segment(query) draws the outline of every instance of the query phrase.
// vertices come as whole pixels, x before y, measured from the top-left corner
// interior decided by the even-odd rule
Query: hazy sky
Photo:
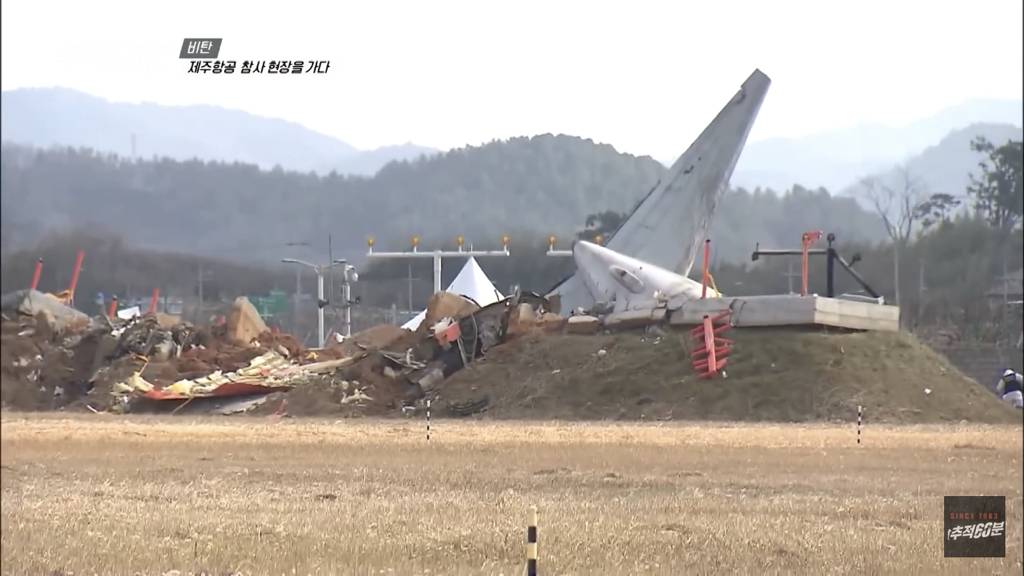
[[[691,141],[756,66],[774,79],[751,138],[795,136],[865,123],[905,124],[971,98],[1022,98],[1022,4],[1021,0],[941,2],[764,2],[534,2],[361,1],[357,2],[107,2],[2,0],[2,89],[61,85],[117,101],[218,105],[295,121],[363,148],[410,141],[442,149],[543,132],[575,134],[612,144],[622,151],[672,159]],[[183,37],[223,37],[221,59],[331,60],[327,75],[187,75],[188,62],[177,58]]]

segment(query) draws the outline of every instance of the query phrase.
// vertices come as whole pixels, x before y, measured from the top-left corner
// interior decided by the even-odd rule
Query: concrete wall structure
[[[710,298],[702,300],[680,300],[667,303],[672,325],[695,325],[701,322],[705,315],[713,316],[726,310],[732,310],[732,324],[738,327],[818,325],[860,330],[899,331],[899,307],[817,296],[779,295],[763,296]]]

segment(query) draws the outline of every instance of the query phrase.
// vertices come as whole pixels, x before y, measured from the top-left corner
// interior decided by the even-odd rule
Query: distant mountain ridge
[[[998,146],[1005,144],[1009,140],[1024,140],[1024,130],[1019,126],[1004,124],[978,123],[949,133],[936,144],[928,147],[918,155],[905,162],[912,174],[916,174],[922,179],[922,183],[930,193],[944,193],[960,197],[966,197],[971,174],[980,175],[979,162],[986,158],[983,154],[971,150],[970,145],[975,138],[981,136]]]
[[[1019,127],[1024,125],[1024,103],[1020,100],[971,100],[910,124],[898,127],[873,124],[815,134],[800,138],[775,138],[747,143],[732,179],[732,185],[751,189],[758,187],[786,190],[796,184],[813,187],[823,186],[832,191],[840,191],[854,184],[862,177],[887,169],[920,153],[951,133],[974,124],[1004,124]]]
[[[1024,131],[1021,127],[1004,124],[978,123],[949,133],[937,143],[924,149],[921,153],[902,162],[911,178],[921,187],[922,194],[927,195],[938,193],[948,194],[961,200],[960,210],[966,210],[971,204],[967,191],[971,174],[980,175],[979,163],[985,156],[971,149],[970,144],[977,137],[984,137],[998,147],[1010,140],[1024,140]],[[895,188],[904,185],[895,165],[870,174],[863,175],[876,178]],[[844,195],[857,195],[860,190],[860,183],[855,183],[840,191]]]
[[[58,88],[31,88],[0,93],[3,120],[0,135],[4,141],[44,148],[55,146],[83,147],[132,158],[133,134],[136,158],[163,157],[249,163],[268,170],[276,166],[293,171],[371,176],[392,160],[410,160],[439,151],[409,143],[362,151],[338,139],[288,121],[257,116],[242,111],[210,106],[171,106],[112,102],[73,90]],[[922,152],[952,132],[976,123],[1024,125],[1024,102],[1017,100],[972,100],[901,127],[874,124],[820,133],[800,138],[774,138],[747,143],[731,181],[733,186],[751,189],[759,187],[783,191],[798,185],[812,188],[823,187],[836,193],[849,187],[866,175],[881,172]]]
[[[420,236],[425,249],[454,245],[455,235],[463,235],[467,245],[485,249],[498,246],[501,234],[509,234],[515,251],[545,250],[548,235],[557,235],[559,246],[567,247],[591,214],[608,210],[628,212],[668,171],[654,159],[621,153],[611,146],[572,136],[546,134],[492,142],[419,159],[389,163],[370,179],[260,169],[246,164],[164,160],[127,162],[99,153],[69,148],[42,150],[4,144],[0,164],[0,247],[6,252],[30,245],[56,232],[82,228],[114,234],[133,247],[207,255],[238,261],[276,262],[283,257],[295,256],[294,242],[307,241],[318,246],[302,252],[303,257],[322,262],[328,234],[333,236],[333,256],[363,262],[367,236],[373,236],[380,250],[404,249],[413,233]],[[716,260],[745,261],[757,241],[787,246],[794,231],[820,226],[841,234],[845,242],[870,241],[881,234],[876,217],[849,198],[836,198],[823,191],[796,189],[788,196],[731,191],[723,196],[716,218]]]
[[[136,104],[112,102],[73,90],[58,88],[33,88],[1,92],[0,99],[3,120],[0,135],[3,141],[45,148],[56,146],[84,147],[125,157],[168,157],[179,160],[194,159],[249,163],[268,169],[278,166],[291,170],[327,174],[333,170],[341,174],[372,175],[390,161],[415,159],[438,151],[409,143],[362,151],[340,140],[288,121],[257,116],[241,111],[211,106],[166,106],[150,103]]]

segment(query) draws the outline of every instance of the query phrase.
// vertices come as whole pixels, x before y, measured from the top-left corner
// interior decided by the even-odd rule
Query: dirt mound
[[[392,378],[384,374],[384,361],[379,355],[371,354],[362,360],[333,374],[318,376],[296,385],[288,394],[287,407],[288,413],[294,416],[376,416],[397,415],[404,401],[417,397],[417,389],[403,378]]]
[[[300,359],[305,355],[305,349],[298,339],[288,333],[267,331],[260,334],[258,338],[259,345],[268,350],[273,349],[277,350],[279,346],[283,350],[288,354],[282,354],[289,358]]]
[[[725,377],[707,381],[697,377],[690,366],[687,340],[681,332],[644,333],[634,332],[590,336],[541,334],[534,331],[492,350],[485,359],[452,376],[439,388],[437,405],[459,408],[488,399],[484,417],[500,418],[615,419],[679,420],[694,419],[752,421],[854,421],[858,405],[863,405],[867,421],[914,423],[968,420],[972,422],[1020,422],[1021,415],[909,335],[886,333],[843,333],[793,329],[741,329],[729,333],[736,342]]]
[[[393,325],[382,324],[364,330],[353,335],[341,343],[332,343],[318,354],[323,358],[342,358],[359,353],[367,349],[404,351],[415,343],[420,338],[417,334]]]
[[[372,348],[384,348],[396,341],[404,337],[408,337],[409,332],[397,326],[384,324],[381,324],[362,331],[354,335],[352,340],[364,346]]]
[[[0,403],[6,407],[30,410],[42,410],[60,408],[85,396],[91,388],[88,378],[92,375],[93,359],[99,342],[97,338],[81,338],[72,349],[64,344],[65,340],[46,330],[40,330],[34,320],[30,318],[21,322],[3,321],[0,337]]]
[[[18,336],[18,332],[25,328],[16,324],[4,322],[3,327],[2,342],[0,342],[0,399],[4,406],[23,406],[44,408],[52,397],[52,391],[40,390],[43,385],[39,382],[40,372],[47,349],[39,345],[31,338]]]

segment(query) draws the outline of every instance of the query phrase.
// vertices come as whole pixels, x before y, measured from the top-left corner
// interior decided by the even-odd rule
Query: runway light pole
[[[548,238],[548,249],[545,255],[552,256],[558,256],[560,257],[569,256],[569,257],[573,256],[573,252],[571,249],[567,250],[559,250],[555,248],[557,240],[556,236],[552,234]]]
[[[442,259],[448,257],[476,257],[509,256],[510,237],[506,235],[501,236],[502,250],[464,250],[465,237],[461,235],[456,237],[457,250],[453,251],[436,250],[427,252],[419,252],[420,237],[416,235],[411,238],[411,251],[405,252],[374,252],[375,241],[373,237],[367,238],[368,251],[367,258],[433,258],[433,275],[434,293],[442,291],[441,282]]]

